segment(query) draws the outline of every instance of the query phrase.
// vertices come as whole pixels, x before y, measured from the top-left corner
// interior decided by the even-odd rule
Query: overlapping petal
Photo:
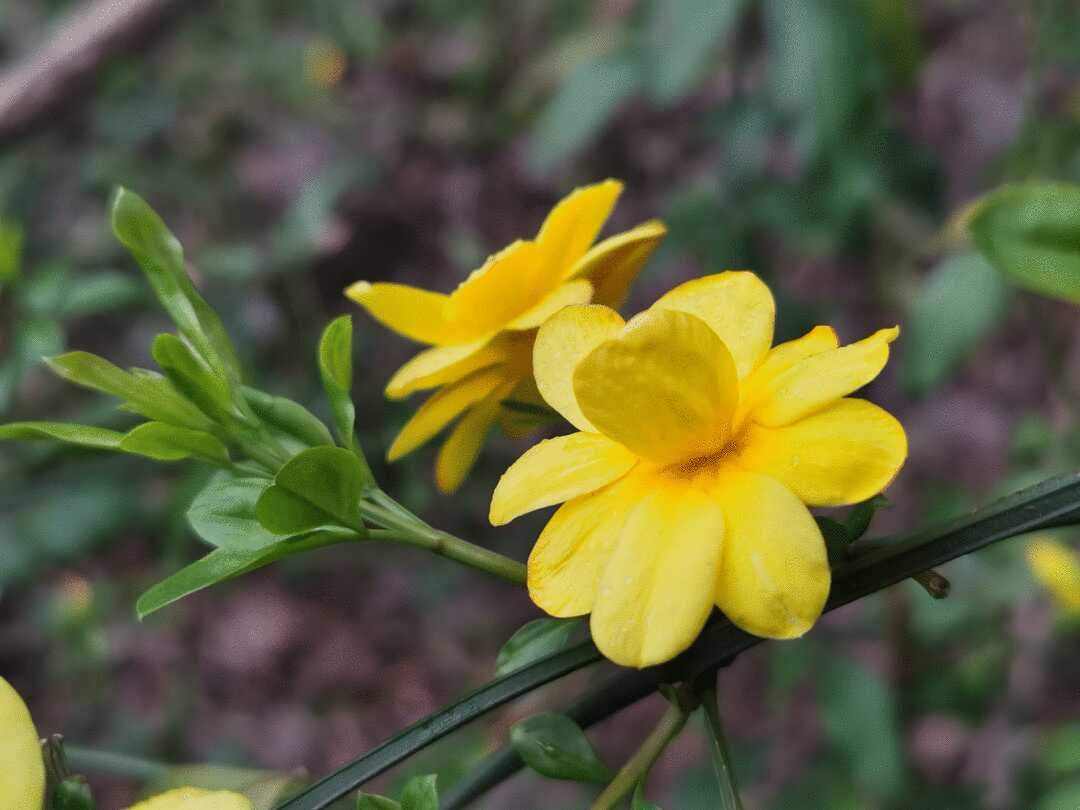
[[[533,349],[533,370],[538,389],[546,402],[575,427],[586,432],[597,431],[581,411],[574,393],[572,373],[580,361],[602,343],[618,335],[625,323],[617,313],[603,306],[591,305],[566,307],[551,318],[539,329]]]
[[[716,483],[714,495],[722,507],[726,522],[723,556],[716,591],[716,603],[729,619],[741,629],[758,636],[781,639],[798,637],[810,629],[822,612],[830,588],[831,578],[824,541],[816,522],[796,495],[776,479],[760,474],[729,469]]]
[[[537,540],[529,557],[527,569],[529,594],[534,603],[550,615],[561,617],[584,615],[593,609],[602,573],[619,539],[624,523],[650,482],[647,478],[633,471],[614,483],[596,492],[569,500],[555,512]]]
[[[415,392],[457,381],[473,372],[508,360],[511,350],[504,339],[485,339],[471,343],[432,347],[419,353],[398,369],[386,385],[385,394],[389,399],[402,399]]]
[[[453,493],[462,483],[475,464],[480,450],[488,433],[498,419],[501,401],[512,391],[516,381],[505,381],[465,413],[452,430],[440,448],[436,458],[435,477],[437,487],[445,494]]]
[[[556,271],[547,263],[543,252],[535,242],[519,240],[489,258],[481,268],[473,272],[447,299],[444,317],[459,328],[477,334],[499,330],[512,320],[531,308],[557,286],[559,279]]]
[[[387,459],[392,462],[428,441],[467,409],[484,399],[506,382],[505,372],[499,367],[479,371],[456,383],[446,386],[427,399],[401,430],[387,452]]]
[[[584,495],[603,487],[626,474],[638,461],[637,457],[624,447],[599,434],[580,432],[542,441],[528,450],[501,477],[493,494],[490,509],[490,522],[496,526],[505,524],[522,514]]]
[[[567,306],[585,304],[589,302],[593,295],[593,285],[586,279],[577,279],[561,285],[551,292],[548,296],[507,324],[505,328],[509,330],[528,330],[537,328],[557,312]]]
[[[751,416],[753,420],[768,426],[777,426],[789,424],[864,386],[878,375],[888,360],[890,343],[899,335],[899,328],[881,329],[869,337],[855,343],[809,356],[773,378],[763,389],[760,399]]]
[[[583,415],[597,430],[643,457],[663,464],[717,452],[727,439],[731,420],[738,398],[738,387],[733,359],[716,333],[697,316],[677,311],[651,310],[633,319],[617,337],[602,343],[577,364],[573,374],[574,395]]]
[[[45,774],[39,739],[27,707],[15,690],[4,678],[0,677],[0,806],[14,810],[41,810],[44,798]]]
[[[780,374],[786,371],[804,359],[838,347],[839,343],[835,330],[829,326],[817,326],[800,338],[777,345],[771,349],[753,371],[744,379],[740,381],[740,395],[739,414],[736,418],[736,423],[741,423],[744,417],[758,402],[763,394],[767,392],[769,384]]]
[[[612,211],[623,188],[622,182],[609,179],[599,183],[576,189],[555,205],[540,228],[536,240],[543,250],[550,266],[559,268],[563,277],[568,277],[573,264],[586,252],[595,240]]]
[[[689,281],[671,290],[655,302],[651,309],[672,310],[692,314],[706,322],[724,342],[734,359],[739,378],[748,375],[772,345],[775,316],[775,303],[770,290],[754,273],[743,271],[729,271]]]
[[[592,637],[607,658],[623,666],[644,667],[664,662],[688,647],[700,632],[713,606],[725,539],[725,516],[719,504],[701,491],[677,482],[656,485],[636,506],[623,526],[616,546],[604,569],[591,619]]]
[[[650,220],[630,230],[604,240],[593,247],[570,268],[570,276],[574,278],[587,278],[592,282],[594,289],[593,302],[616,308],[623,304],[630,286],[668,231],[660,220]]]
[[[752,424],[737,458],[744,468],[770,476],[782,482],[805,503],[816,506],[836,506],[857,503],[873,496],[885,488],[897,474],[907,455],[907,439],[902,425],[885,410],[862,399],[843,398],[821,410],[783,427],[771,428]]]

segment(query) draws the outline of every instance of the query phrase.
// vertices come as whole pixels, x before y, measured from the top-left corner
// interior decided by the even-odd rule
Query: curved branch
[[[864,552],[837,568],[826,610],[832,610],[904,580],[916,574],[1005,539],[1039,529],[1061,526],[1080,518],[1080,473],[1051,478],[949,523],[899,539],[884,539],[863,543]],[[278,810],[321,810],[375,776],[466,723],[539,686],[601,659],[593,644],[587,642],[541,660],[487,684],[451,706],[413,725],[402,733],[281,805]],[[648,687],[645,695],[664,682],[692,679],[710,668],[729,663],[736,655],[763,640],[735,628],[727,619],[714,620],[687,652],[663,666],[621,673],[607,687],[620,698],[604,704],[610,714],[642,697],[638,690]],[[504,754],[486,761],[488,776],[479,792],[486,790],[521,766],[518,762],[509,767]],[[460,802],[458,790],[451,797]]]

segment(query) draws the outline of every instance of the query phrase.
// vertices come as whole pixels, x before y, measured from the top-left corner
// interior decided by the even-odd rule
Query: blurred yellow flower
[[[906,435],[896,419],[872,403],[846,396],[877,377],[899,329],[884,329],[859,342],[841,348],[831,327],[819,326],[801,338],[773,347],[774,302],[768,287],[750,272],[727,272],[691,281],[674,289],[628,323],[605,306],[567,306],[540,328],[534,351],[534,372],[539,391],[579,432],[541,442],[525,453],[501,478],[492,498],[490,520],[499,526],[524,513],[564,501],[538,539],[527,564],[530,596],[548,614],[566,617],[590,613],[593,640],[609,659],[626,666],[644,667],[668,660],[692,644],[715,604],[738,626],[761,637],[790,638],[804,634],[820,616],[831,585],[824,538],[806,506],[852,504],[877,494],[894,478],[907,454]]]
[[[1028,563],[1035,576],[1053,596],[1063,611],[1070,615],[1080,615],[1080,559],[1068,547],[1046,535],[1035,537],[1028,545],[1026,553]]]
[[[252,803],[241,794],[227,791],[211,791],[194,787],[186,787],[168,791],[133,805],[127,810],[252,810]]]
[[[343,51],[331,40],[322,39],[311,42],[304,50],[304,70],[306,78],[310,83],[325,87],[331,87],[339,83],[344,77],[347,66],[347,60]]]
[[[472,467],[489,429],[500,419],[501,403],[510,398],[528,401],[534,389],[531,379],[532,346],[538,326],[565,306],[593,301],[613,306],[621,305],[629,286],[666,232],[662,223],[652,220],[593,245],[623,188],[620,182],[608,180],[576,190],[553,207],[534,240],[518,240],[492,257],[448,295],[394,283],[356,282],[345,293],[383,324],[408,338],[434,346],[418,354],[395,373],[385,389],[389,398],[398,399],[420,390],[438,388],[400,432],[387,453],[391,462],[416,449],[460,417],[438,454],[435,480],[443,492],[455,491]],[[517,432],[518,422],[505,420],[508,432]]]
[[[44,798],[45,782],[45,769],[38,736],[26,705],[7,681],[0,676],[0,806],[8,810],[41,810]]]

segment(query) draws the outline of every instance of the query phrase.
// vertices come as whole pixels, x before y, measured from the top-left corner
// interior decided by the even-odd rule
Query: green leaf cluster
[[[432,774],[413,777],[407,781],[402,790],[400,802],[378,795],[361,793],[356,804],[356,810],[438,810],[439,804],[437,785],[437,777]]]

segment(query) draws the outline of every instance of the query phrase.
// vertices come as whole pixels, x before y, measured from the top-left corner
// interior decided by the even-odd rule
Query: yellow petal
[[[401,335],[422,343],[437,344],[456,342],[464,338],[462,331],[448,322],[444,316],[446,305],[449,299],[446,295],[396,283],[372,283],[361,281],[353,284],[345,290],[346,296],[366,309],[373,318]]]
[[[835,330],[829,326],[816,326],[808,333],[797,339],[780,344],[772,348],[761,362],[740,384],[740,402],[735,421],[736,425],[741,425],[747,415],[758,403],[763,395],[767,392],[769,384],[780,374],[786,371],[803,359],[838,347],[838,340]]]
[[[733,623],[745,631],[762,637],[783,639],[801,636],[810,629],[822,612],[829,591],[831,579],[824,541],[816,522],[796,495],[775,479],[754,473],[729,471],[719,477],[714,494],[725,510],[726,530],[722,565],[716,593],[717,604]]]
[[[596,305],[566,307],[553,316],[539,328],[533,351],[533,370],[538,389],[547,403],[578,429],[587,432],[596,432],[596,428],[585,417],[577,403],[573,387],[573,372],[578,363],[597,346],[618,334],[624,325],[623,319],[611,309]]]
[[[594,287],[593,301],[614,308],[620,307],[624,302],[630,286],[667,232],[665,225],[658,220],[651,220],[630,230],[608,238],[590,249],[570,270],[571,277],[590,278]]]
[[[37,733],[26,705],[8,682],[0,676],[0,806],[14,810],[42,810],[45,785],[44,764]]]
[[[387,453],[387,460],[393,462],[425,443],[471,406],[479,402],[489,395],[507,379],[502,369],[496,367],[476,372],[465,379],[442,388],[425,401],[398,434]]]
[[[725,343],[733,358],[740,378],[745,377],[771,347],[775,316],[775,304],[770,290],[754,273],[743,271],[729,271],[689,281],[671,290],[655,303],[651,309],[672,310],[693,314],[705,321]]]
[[[489,518],[492,525],[504,525],[519,515],[581,496],[603,487],[627,473],[637,462],[637,457],[620,445],[599,434],[580,432],[542,441],[528,450],[501,477],[493,493]]]
[[[578,279],[561,285],[541,301],[530,309],[507,324],[505,328],[512,330],[527,330],[537,328],[552,316],[566,306],[586,304],[591,300],[593,292],[592,284],[588,280]]]
[[[793,422],[864,386],[878,375],[888,360],[890,343],[899,335],[899,327],[880,330],[864,340],[839,348],[819,353],[802,360],[774,378],[764,387],[758,404],[751,413],[752,420],[768,426],[779,426]]]
[[[775,428],[752,425],[739,450],[738,462],[744,468],[776,478],[794,492],[803,502],[813,506],[837,506],[860,502],[882,491],[895,477],[907,456],[907,439],[902,425],[885,410],[862,399],[845,398],[809,416],[783,427]]]
[[[543,249],[547,257],[546,261],[564,277],[568,275],[571,267],[592,245],[614,207],[623,187],[619,181],[609,179],[596,184],[576,189],[555,205],[545,220],[537,236],[537,242]]]
[[[475,271],[448,297],[445,313],[446,319],[458,328],[479,334],[500,329],[537,304],[557,286],[560,278],[556,270],[546,263],[543,251],[534,242],[519,240],[488,259],[483,267]]]
[[[449,494],[457,490],[475,464],[486,436],[498,418],[501,401],[514,389],[515,380],[497,387],[494,391],[468,411],[455,426],[441,447],[436,458],[435,477],[437,486],[442,493]]]
[[[1026,553],[1028,563],[1035,576],[1052,594],[1065,612],[1071,614],[1080,614],[1080,558],[1066,546],[1047,535],[1041,535],[1032,540],[1028,545]]]
[[[185,787],[168,791],[133,805],[127,810],[252,810],[251,801],[241,794],[228,791],[211,791],[195,787]]]
[[[726,440],[739,391],[731,355],[716,333],[697,316],[675,311],[649,310],[632,320],[617,338],[603,342],[578,363],[573,375],[575,397],[585,418],[600,432],[643,457],[662,463],[691,459],[717,451]]]
[[[584,615],[592,610],[603,571],[617,542],[623,525],[641,496],[649,479],[633,471],[614,483],[593,493],[572,499],[556,511],[536,542],[528,561],[528,586],[531,600],[548,614],[559,617]]]
[[[401,399],[417,391],[435,387],[460,380],[472,372],[498,364],[507,364],[527,369],[531,361],[532,339],[530,335],[502,333],[493,339],[485,338],[471,343],[448,346],[437,346],[422,351],[397,370],[386,386],[385,393],[389,399]]]
[[[696,639],[713,607],[725,536],[724,515],[719,505],[704,493],[689,486],[667,483],[659,485],[641,500],[623,527],[617,544],[603,572],[591,620],[592,637],[603,655],[622,666],[645,667],[665,662],[687,648]]]

